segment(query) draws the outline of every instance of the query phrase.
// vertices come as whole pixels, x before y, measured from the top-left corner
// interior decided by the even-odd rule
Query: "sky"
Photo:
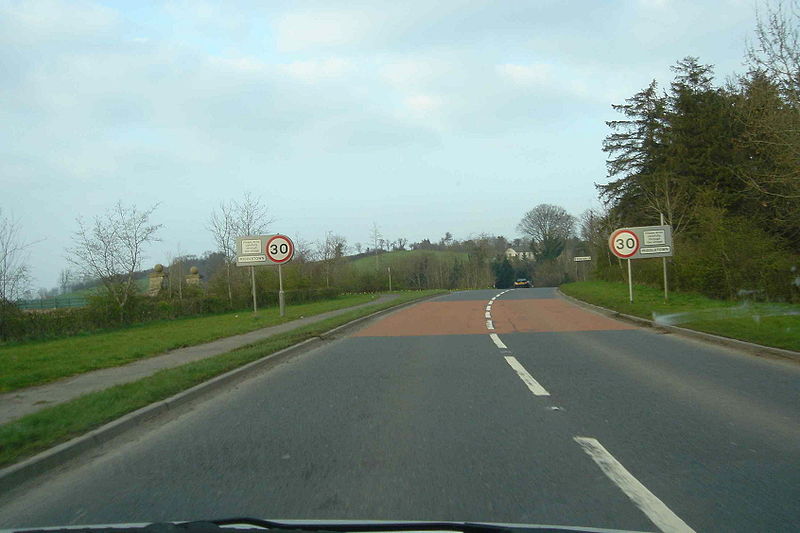
[[[604,121],[618,118],[612,108],[655,79],[665,88],[673,76],[668,67],[689,54],[715,66],[719,84],[733,73],[742,73],[745,45],[755,26],[756,2],[738,0],[520,1],[441,0],[337,1],[41,1],[0,0],[0,209],[18,219],[29,248],[34,287],[55,287],[80,216],[91,220],[119,201],[142,209],[158,204],[151,221],[161,224],[160,242],[148,246],[145,268],[179,254],[199,254],[215,249],[207,220],[221,201],[241,198],[247,191],[263,200],[275,221],[269,229],[312,243],[330,232],[345,236],[350,244],[368,244],[374,222],[386,239],[437,240],[450,231],[459,241],[481,233],[518,237],[517,224],[526,211],[543,202],[560,205],[575,215],[599,205],[594,184],[607,181],[602,141],[609,131]]]

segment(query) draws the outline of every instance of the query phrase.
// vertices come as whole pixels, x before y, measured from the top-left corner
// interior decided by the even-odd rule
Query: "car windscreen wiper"
[[[573,526],[443,521],[384,521],[344,520],[268,520],[253,518],[228,518],[201,521],[78,526],[11,529],[2,532],[31,533],[100,533],[234,533],[250,532],[291,533],[342,533],[346,532],[359,533],[417,532],[500,533],[563,533],[567,532],[586,533],[637,533],[627,530],[609,529]]]

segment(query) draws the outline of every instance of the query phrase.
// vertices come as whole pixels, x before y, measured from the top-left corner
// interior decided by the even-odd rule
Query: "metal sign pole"
[[[629,289],[629,299],[630,303],[633,303],[633,288],[632,284],[631,267],[631,260],[627,259]]]
[[[282,275],[281,264],[278,264],[279,286],[279,304],[280,316],[283,317],[285,316],[285,298],[282,280]]]
[[[667,264],[666,257],[662,257],[663,274],[664,286],[664,297],[665,301],[668,301],[668,285]],[[660,213],[660,222],[663,227],[664,225],[664,217],[663,213]]]
[[[390,293],[392,290],[391,268],[392,267],[387,267],[388,271],[389,290]]]
[[[253,312],[256,313],[257,311],[256,289],[255,286],[255,273],[254,266],[250,266],[251,274],[251,284],[252,290],[253,308]]]

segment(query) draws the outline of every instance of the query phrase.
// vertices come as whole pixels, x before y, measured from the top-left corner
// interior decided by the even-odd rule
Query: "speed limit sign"
[[[639,239],[633,231],[626,229],[620,229],[613,233],[609,240],[609,246],[612,252],[618,257],[625,259],[630,258],[636,254],[639,249],[640,245]]]
[[[294,244],[287,236],[281,235],[275,235],[268,240],[265,247],[265,252],[267,257],[272,263],[279,264],[285,263],[291,260],[294,254]]]

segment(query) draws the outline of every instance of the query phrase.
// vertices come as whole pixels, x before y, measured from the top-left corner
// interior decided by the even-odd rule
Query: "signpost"
[[[265,249],[267,257],[271,262],[278,265],[279,287],[279,308],[281,317],[285,316],[285,304],[284,291],[282,281],[282,276],[281,265],[291,260],[294,254],[294,244],[288,237],[281,235],[274,235],[268,241]]]
[[[279,300],[280,316],[285,316],[285,301],[282,280],[281,265],[290,261],[294,257],[295,248],[291,239],[283,234],[271,235],[245,236],[236,238],[236,266],[249,266],[251,270],[251,275],[253,307],[255,313],[257,309],[257,305],[255,285],[255,273],[254,266],[278,264],[279,286]]]
[[[591,261],[591,256],[577,256],[572,259],[575,263],[576,273],[576,280],[578,279],[579,273],[579,263]],[[586,273],[585,268],[583,274],[584,282],[586,279]]]
[[[622,228],[614,231],[609,238],[609,247],[612,253],[622,259],[627,259],[628,280],[629,288],[629,300],[633,303],[633,290],[630,259],[665,258],[673,256],[672,229],[670,225],[662,225],[656,226]],[[664,259],[664,276],[665,300],[668,296],[667,289],[666,260]]]

